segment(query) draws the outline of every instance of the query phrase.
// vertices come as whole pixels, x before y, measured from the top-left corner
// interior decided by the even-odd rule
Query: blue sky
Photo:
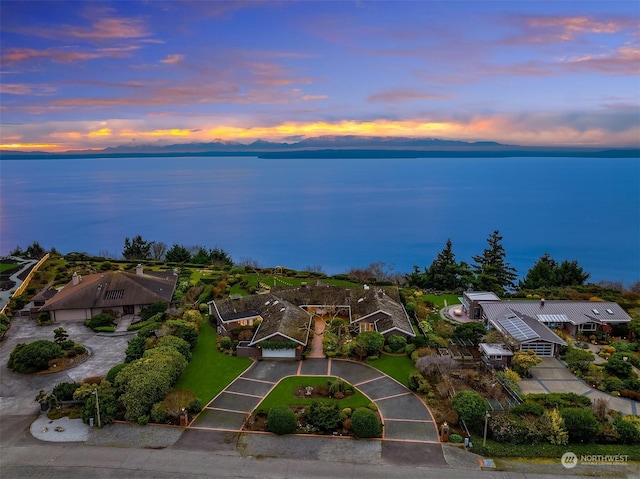
[[[638,146],[640,139],[640,4],[636,1],[515,1],[313,2],[309,1],[227,2],[208,1],[88,2],[18,2],[1,0],[0,77],[1,148],[56,151],[133,144],[168,144],[223,139],[247,143],[257,139],[288,141],[314,136],[347,134],[444,138],[528,145],[599,146]]]

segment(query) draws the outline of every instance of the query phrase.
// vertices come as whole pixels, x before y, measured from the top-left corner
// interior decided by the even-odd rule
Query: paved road
[[[10,276],[10,279],[16,284],[13,288],[4,291],[0,291],[0,310],[5,307],[8,302],[16,289],[22,285],[23,281],[18,277],[21,273],[37,263],[39,260],[31,260],[20,258],[10,257],[10,259],[21,266],[19,270]]]

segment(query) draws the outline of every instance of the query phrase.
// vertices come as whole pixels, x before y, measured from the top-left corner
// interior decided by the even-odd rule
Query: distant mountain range
[[[110,147],[99,150],[71,150],[61,153],[9,151],[0,151],[3,158],[50,158],[75,156],[98,157],[145,156],[255,156],[267,158],[302,158],[371,157],[476,156],[482,157],[497,156],[564,156],[633,157],[640,156],[640,149],[622,149],[578,147],[534,147],[503,144],[489,141],[471,142],[430,138],[384,137],[347,135],[349,136],[325,136],[303,139],[293,142],[273,142],[258,140],[248,144],[232,141],[219,140],[203,143],[185,143],[166,145],[155,145],[145,144]]]

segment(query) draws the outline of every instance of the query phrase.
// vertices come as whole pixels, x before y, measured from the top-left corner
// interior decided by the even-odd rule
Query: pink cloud
[[[161,60],[161,63],[166,64],[176,64],[181,62],[184,58],[184,56],[180,54],[169,54],[165,59]]]

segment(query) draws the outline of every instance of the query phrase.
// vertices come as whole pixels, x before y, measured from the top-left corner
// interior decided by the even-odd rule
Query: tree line
[[[558,287],[583,285],[590,275],[575,261],[563,261],[559,263],[546,253],[534,264],[525,277],[516,286],[517,272],[506,259],[506,254],[499,231],[495,230],[487,239],[487,246],[481,254],[472,257],[473,264],[469,264],[464,261],[456,261],[451,239],[448,239],[444,248],[436,257],[429,267],[424,267],[422,271],[415,265],[412,272],[404,277],[409,285],[425,289],[432,289],[446,291],[459,291],[471,287],[477,290],[491,291],[501,296],[514,289],[537,289],[543,287]]]
[[[159,241],[145,241],[140,234],[132,238],[126,237],[124,243],[124,248],[121,256],[128,260],[154,260],[165,261],[175,263],[187,263],[207,265],[233,266],[233,261],[229,254],[222,249],[217,247],[208,249],[203,246],[191,246],[189,247],[175,243],[169,248],[166,243]]]

